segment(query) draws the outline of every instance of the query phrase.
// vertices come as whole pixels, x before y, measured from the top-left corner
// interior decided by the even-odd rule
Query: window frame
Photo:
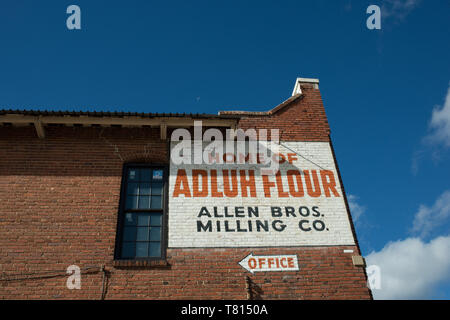
[[[125,163],[123,166],[121,184],[119,204],[115,245],[114,256],[114,260],[129,261],[145,261],[166,260],[167,243],[168,203],[168,195],[169,189],[168,182],[169,178],[168,173],[168,165],[159,163]],[[125,214],[127,212],[126,205],[126,201],[127,197],[126,192],[128,184],[128,173],[130,168],[148,168],[153,169],[157,168],[163,170],[163,182],[162,209],[151,209],[141,210],[144,212],[162,212],[161,227],[161,257],[144,257],[124,258],[121,253],[124,234]]]

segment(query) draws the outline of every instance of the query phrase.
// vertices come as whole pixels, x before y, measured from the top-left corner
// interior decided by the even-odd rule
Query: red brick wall
[[[330,129],[323,105],[319,89],[314,89],[308,85],[302,85],[303,97],[299,98],[289,105],[277,111],[271,116],[248,116],[241,119],[239,123],[239,127],[245,130],[250,128],[259,129],[263,129],[280,128],[280,140],[285,141],[329,141]]]
[[[103,273],[99,271],[101,265],[106,265],[107,275],[104,285],[107,299],[173,298],[214,299],[247,299],[246,276],[251,278],[254,298],[273,299],[344,299],[348,298],[363,299],[370,298],[363,269],[352,264],[351,254],[343,253],[343,249],[353,249],[357,255],[360,250],[355,246],[279,248],[201,249],[168,249],[166,266],[114,267],[113,262],[122,169],[125,162],[140,161],[168,163],[168,144],[159,140],[159,130],[150,128],[46,127],[46,139],[37,139],[33,126],[21,127],[0,127],[0,299],[48,299],[67,298],[99,299],[102,293]],[[302,99],[281,111],[269,123],[264,119],[247,119],[240,121],[243,127],[273,127],[290,128],[282,133],[282,140],[328,141],[328,127],[318,91],[314,89]],[[264,273],[250,274],[238,265],[239,261],[251,252],[258,254],[298,254],[300,272]],[[77,265],[81,268],[94,266],[90,274],[81,274],[81,290],[69,290],[66,286],[67,276],[64,271],[70,265]],[[299,129],[291,129],[294,124]]]

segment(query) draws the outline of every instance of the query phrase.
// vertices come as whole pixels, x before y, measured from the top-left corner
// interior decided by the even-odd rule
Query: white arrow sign
[[[240,261],[239,265],[251,273],[257,272],[278,271],[298,271],[299,269],[297,255],[273,255],[255,256],[251,253]]]

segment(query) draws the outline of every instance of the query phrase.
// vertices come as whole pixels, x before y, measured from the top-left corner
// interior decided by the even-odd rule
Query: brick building
[[[330,138],[330,131],[318,86],[318,80],[299,78],[289,99],[267,112],[224,111],[217,115],[109,112],[72,112],[0,110],[0,298],[5,299],[371,299],[371,291],[367,288],[365,270]],[[169,141],[178,128],[195,135],[194,121],[203,127],[201,136],[214,127],[216,133],[225,133],[227,129],[239,129],[257,132],[261,141],[261,132],[279,129],[278,170],[272,175],[262,174],[263,162],[257,153],[257,163],[225,161],[221,163],[175,163],[171,156],[181,142]],[[80,288],[68,289],[69,273],[80,271]]]

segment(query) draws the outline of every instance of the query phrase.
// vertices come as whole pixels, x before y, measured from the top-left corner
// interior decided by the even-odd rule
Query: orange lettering
[[[294,262],[292,257],[289,257],[288,260],[288,267],[290,268],[294,268]]]
[[[281,173],[279,170],[276,174],[277,187],[278,191],[278,196],[281,197],[289,197],[289,195],[287,191],[286,193],[283,189],[281,174]]]
[[[304,170],[305,181],[308,195],[312,197],[319,197],[321,194],[320,186],[319,181],[316,170],[311,170],[311,173],[313,178],[314,186],[314,191],[312,187],[310,175],[308,170]]]
[[[301,175],[299,171],[297,170],[289,170],[287,171],[287,175],[289,190],[290,194],[294,197],[302,197],[304,196],[303,183],[302,185]],[[294,183],[293,175],[296,179],[296,183]],[[296,190],[295,185],[297,186],[298,190],[299,191]]]
[[[248,265],[251,269],[255,269],[257,265],[256,259],[254,258],[250,258],[248,261]]]
[[[340,197],[340,196],[336,189],[336,184],[333,172],[329,170],[321,170],[321,175],[323,187],[326,197],[330,197],[331,196],[330,191],[331,189],[331,191],[335,197]],[[328,182],[327,178],[328,176],[329,180]]]
[[[256,197],[256,187],[255,183],[254,170],[249,170],[249,177],[247,180],[245,170],[240,170],[240,177],[241,187],[242,197],[248,197],[247,188],[250,188],[250,197]]]
[[[294,162],[292,161],[298,160],[295,153],[289,153],[287,154],[288,158],[288,162],[291,164]]]
[[[218,192],[217,181],[217,171],[215,170],[211,170],[211,196],[214,197],[223,197],[223,196],[222,192]]]
[[[175,183],[174,191],[173,193],[173,197],[177,197],[182,194],[186,197],[191,197],[188,180],[186,175],[186,171],[182,169],[179,169],[177,173],[177,177]]]
[[[207,197],[208,195],[208,174],[206,170],[192,170],[193,184],[193,197]],[[203,177],[202,178],[202,190],[199,190],[199,176]]]
[[[271,192],[270,188],[274,187],[276,183],[269,181],[268,175],[262,175],[263,184],[264,192],[265,197],[271,197]]]
[[[228,170],[222,170],[223,174],[224,190],[224,195],[227,197],[236,197],[238,194],[237,171],[235,170],[231,170],[231,189],[230,186],[229,175]]]
[[[259,268],[263,268],[262,267],[266,262],[265,263],[265,258],[258,258],[259,266]]]

